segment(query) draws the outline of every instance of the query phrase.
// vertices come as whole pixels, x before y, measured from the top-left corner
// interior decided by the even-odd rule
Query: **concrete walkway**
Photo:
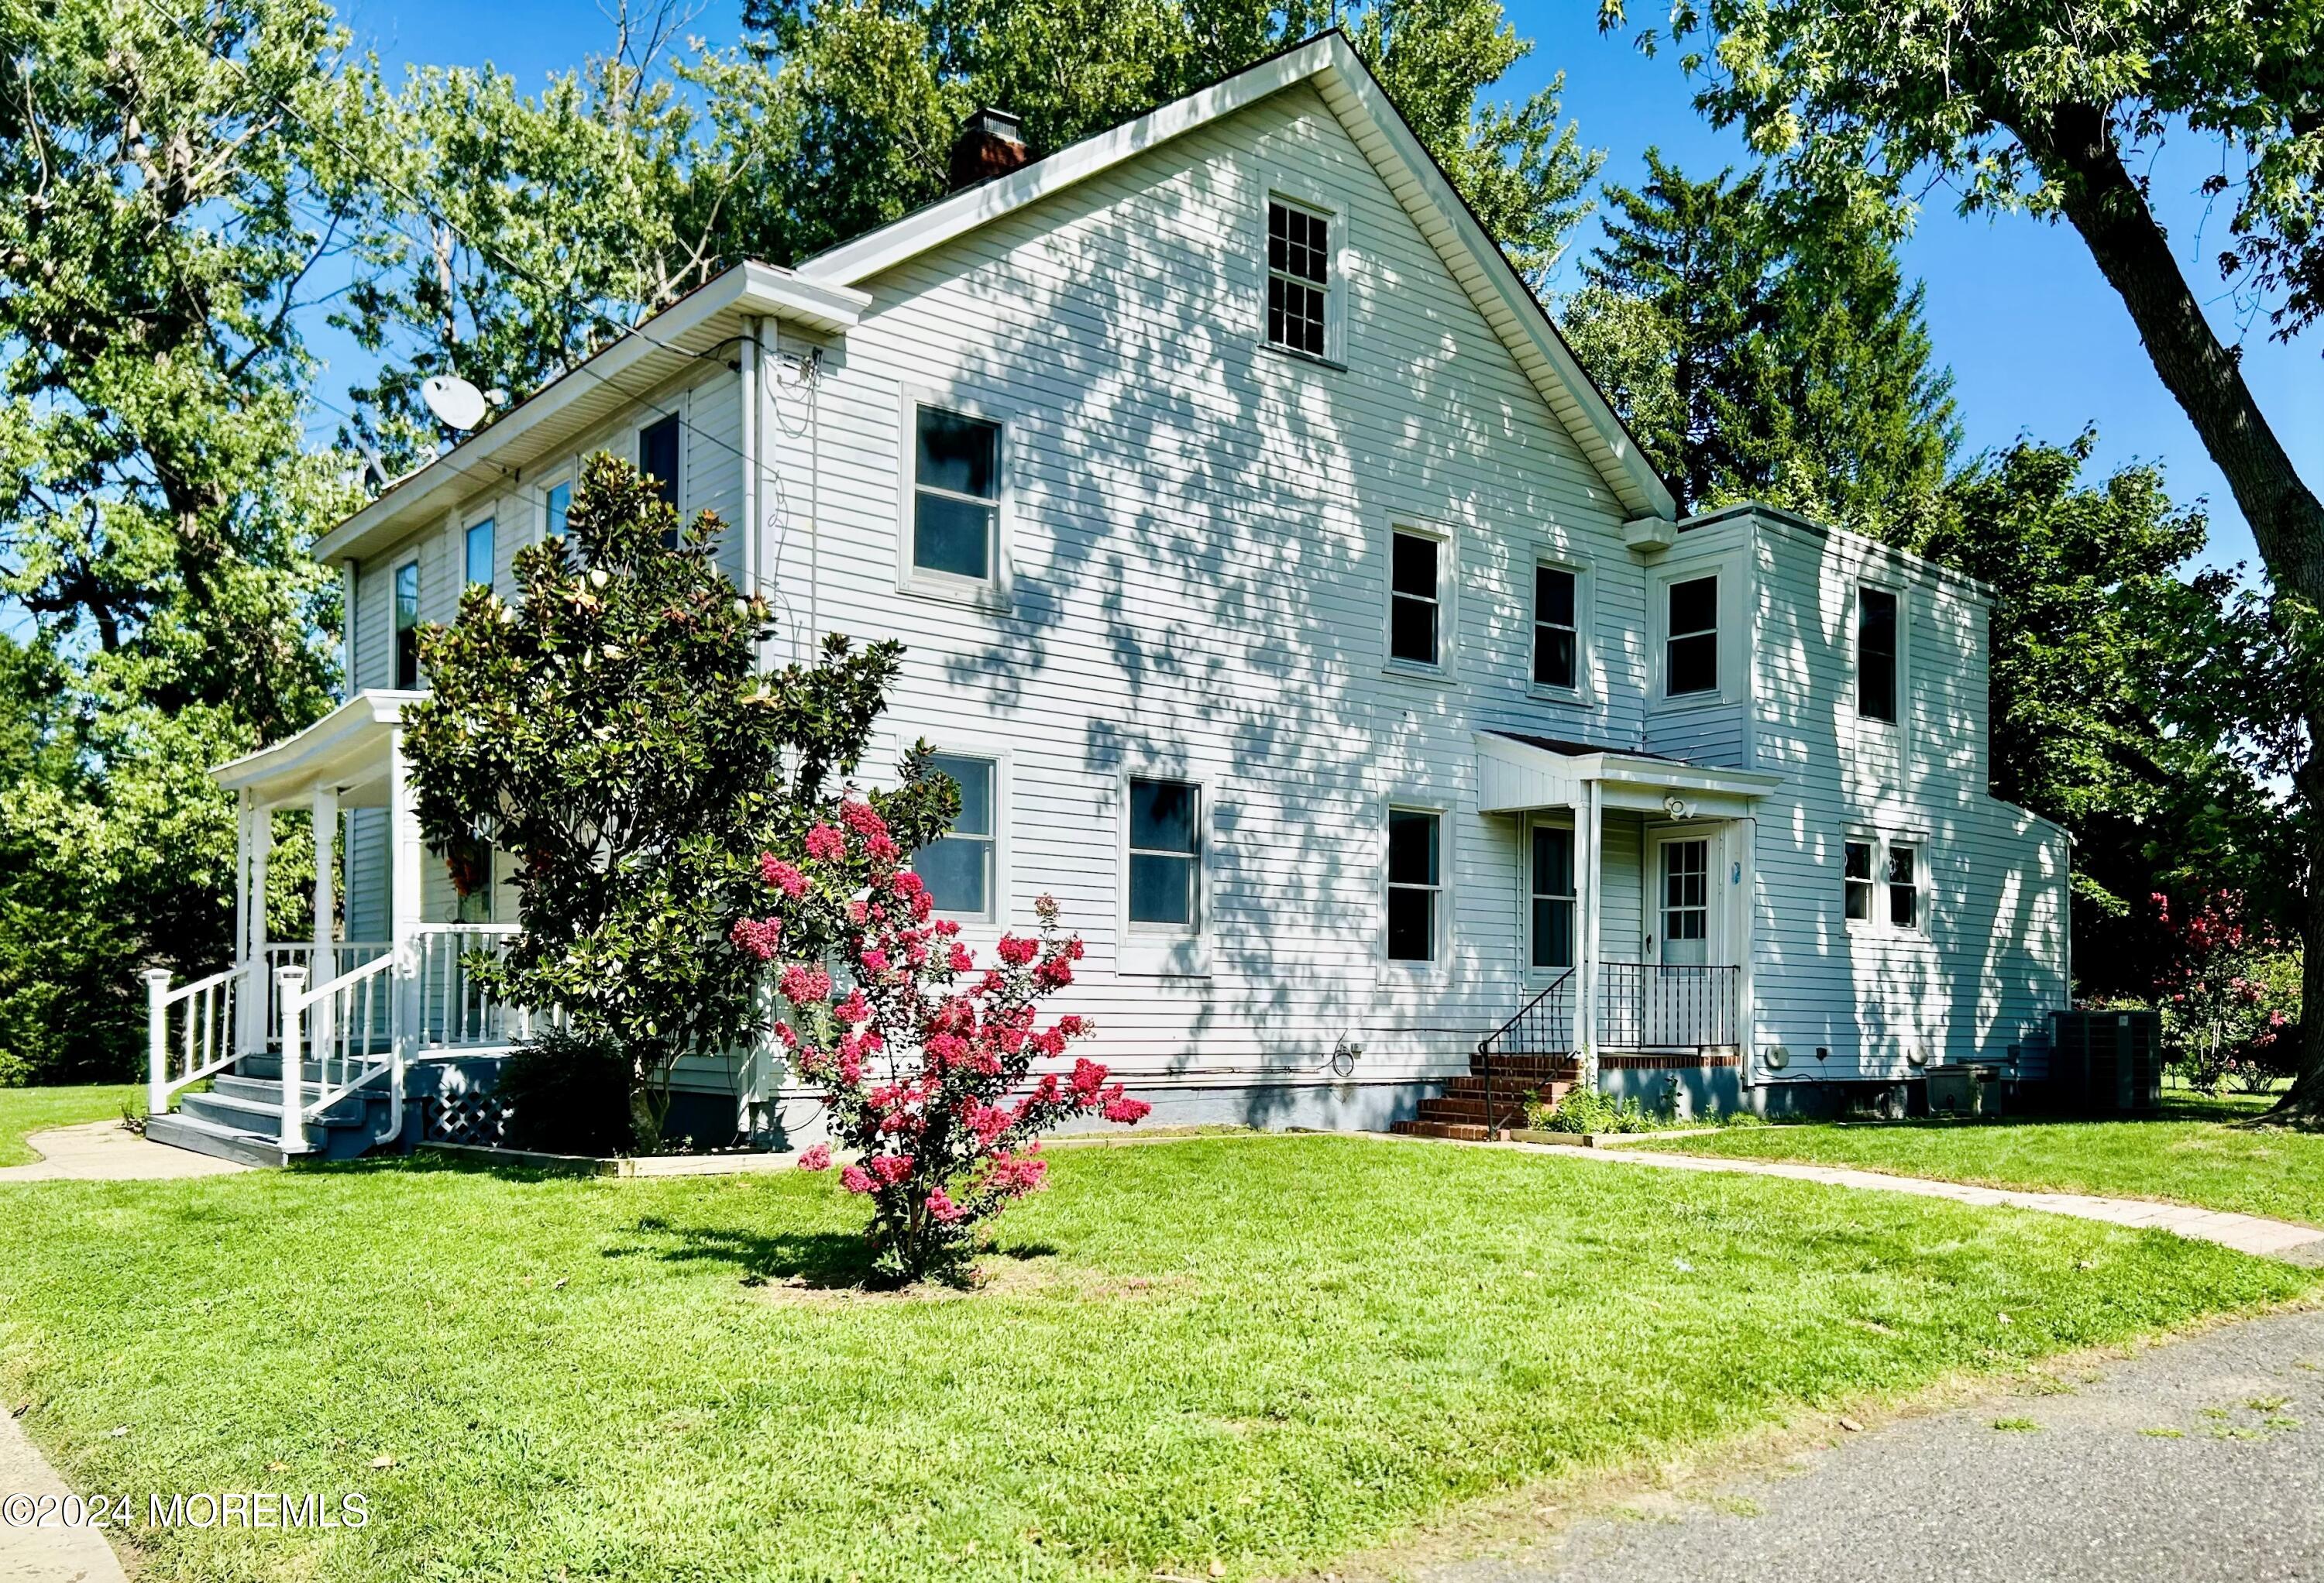
[[[1497,1558],[1396,1569],[1393,1575],[1437,1583],[2314,1583],[2324,1572],[2324,1312],[2271,1315],[2070,1375],[2051,1394],[1992,1396],[1941,1413],[1846,1432],[1776,1467],[1677,1495],[1659,1494],[1543,1535],[1533,1546]]]
[[[0,1183],[62,1180],[155,1180],[206,1176],[249,1170],[245,1165],[145,1140],[113,1119],[32,1133],[26,1142],[43,1157],[31,1164],[0,1168]]]
[[[18,1509],[0,1519],[0,1583],[124,1583],[124,1575],[118,1559],[102,1532],[94,1527],[66,1527],[60,1514],[37,1526],[31,1525],[31,1514]],[[34,1449],[14,1416],[0,1409],[0,1498],[51,1496],[60,1500],[69,1493],[67,1486]],[[13,1505],[21,1509],[26,1503],[15,1500]]]
[[[2324,1265],[2324,1229],[2265,1218],[2147,1201],[1987,1187],[1857,1169],[1766,1160],[1689,1155],[1634,1146],[1602,1148],[1520,1143],[1456,1145],[1517,1149],[1594,1164],[1784,1177],[1830,1185],[1939,1198],[1972,1205],[2019,1208],[2131,1228],[2153,1228],[2258,1256],[2274,1257],[2302,1265]]]

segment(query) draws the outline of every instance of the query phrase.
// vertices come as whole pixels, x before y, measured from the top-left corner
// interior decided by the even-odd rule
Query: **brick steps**
[[[1393,1123],[1392,1130],[1398,1135],[1478,1141],[1488,1138],[1491,1132],[1525,1125],[1523,1096],[1533,1091],[1554,1103],[1578,1083],[1579,1063],[1567,1055],[1510,1055],[1495,1057],[1491,1063],[1491,1129],[1488,1130],[1487,1080],[1473,1060],[1471,1073],[1452,1079],[1443,1096],[1421,1100],[1415,1118]]]

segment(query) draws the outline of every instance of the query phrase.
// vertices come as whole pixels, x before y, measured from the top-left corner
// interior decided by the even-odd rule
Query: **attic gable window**
[[[1268,341],[1272,345],[1319,358],[1326,357],[1330,281],[1329,217],[1273,197],[1268,204]]]

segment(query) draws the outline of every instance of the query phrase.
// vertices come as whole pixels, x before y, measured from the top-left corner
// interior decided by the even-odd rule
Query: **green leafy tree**
[[[729,944],[730,930],[757,899],[761,851],[798,842],[830,782],[854,771],[902,652],[893,642],[856,650],[835,634],[816,664],[765,674],[755,660],[770,619],[763,598],[742,598],[715,564],[718,519],[706,511],[685,526],[636,469],[600,453],[586,465],[571,505],[567,533],[520,551],[512,603],[479,585],[466,591],[456,623],[422,631],[421,657],[432,691],[404,717],[422,833],[433,846],[479,838],[515,855],[519,933],[501,958],[474,963],[484,988],[509,1003],[555,1010],[574,1033],[608,1042],[630,1064],[637,1144],[650,1148],[662,1133],[671,1068],[682,1056],[726,1053],[765,1029],[756,962]]]
[[[126,999],[140,965],[206,971],[226,957],[231,922],[233,814],[201,768],[306,723],[328,703],[336,590],[303,556],[304,536],[353,501],[340,462],[303,446],[310,362],[299,334],[306,281],[340,247],[355,202],[314,165],[309,118],[328,102],[342,39],[313,0],[239,0],[180,10],[135,0],[63,0],[0,8],[8,85],[0,106],[0,612],[19,640],[0,677],[0,732],[31,746],[12,754],[0,806],[0,1066],[16,1075],[118,1075],[133,1059],[142,1019]]]
[[[613,48],[530,97],[493,68],[414,70],[398,86],[367,67],[343,100],[338,135],[377,175],[392,222],[365,239],[359,278],[338,315],[383,366],[360,390],[346,437],[400,470],[445,436],[415,401],[421,379],[453,372],[488,390],[527,391],[575,364],[718,269],[746,257],[788,265],[943,196],[955,134],[977,106],[1003,103],[1022,115],[1033,146],[1048,152],[1147,111],[1309,35],[1333,14],[1320,0],[1276,6],[1251,0],[925,0],[751,3],[746,49],[686,48],[669,12],[617,13]],[[1560,116],[1560,81],[1513,104],[1482,97],[1528,51],[1494,0],[1385,0],[1351,11],[1351,39],[1517,267],[1538,283],[1582,214],[1600,158]]]
[[[1996,592],[1989,641],[1989,759],[1993,795],[2060,822],[2075,835],[2073,937],[2079,993],[2148,999],[2171,974],[2174,943],[2144,904],[2155,892],[2194,897],[2227,884],[2285,915],[2292,861],[2275,798],[2217,727],[2192,727],[2179,700],[2186,677],[2212,653],[2213,633],[2232,605],[2232,579],[2190,565],[2207,537],[2202,512],[2173,506],[2159,468],[2131,465],[2098,482],[2084,477],[2098,437],[2088,431],[2064,447],[2025,440],[1971,461],[1929,509],[1891,531],[1895,543],[1986,581]]]
[[[2157,375],[2186,413],[2250,525],[2273,589],[2301,608],[2273,625],[2288,632],[2324,605],[2324,502],[2300,473],[2243,376],[2236,350],[2219,339],[2154,214],[2140,161],[2168,134],[2204,139],[2220,156],[2204,192],[2227,212],[2228,241],[2218,266],[2283,339],[2297,336],[2324,313],[2324,227],[2317,224],[2324,156],[2324,14],[2312,4],[2262,0],[1950,0],[1910,10],[1829,0],[1674,0],[1666,32],[1702,85],[1695,102],[1716,125],[1741,124],[1753,147],[1803,191],[1849,194],[1852,208],[1895,223],[1933,182],[1949,185],[1963,212],[2018,210],[2071,225],[2135,324]],[[2315,666],[2293,665],[2301,690],[2280,695],[2272,713],[2302,741],[2292,780],[2309,874],[2324,865],[2324,700]],[[2324,1119],[2324,1024],[2307,1037],[2301,1076],[2282,1109],[2302,1120]],[[2302,925],[2306,999],[2324,996],[2324,884],[2309,883]],[[1625,0],[1601,0],[1601,26],[1624,26]],[[1642,36],[1649,49],[1664,42],[1659,28]]]
[[[1958,435],[1948,372],[1935,365],[1917,283],[1908,288],[1886,241],[1840,221],[1826,207],[1786,202],[1768,193],[1759,171],[1694,181],[1650,148],[1647,181],[1637,189],[1609,187],[1606,237],[1582,263],[1582,288],[1565,302],[1561,318],[1570,343],[1689,511],[1753,498],[1867,531],[1918,510],[1941,488]]]

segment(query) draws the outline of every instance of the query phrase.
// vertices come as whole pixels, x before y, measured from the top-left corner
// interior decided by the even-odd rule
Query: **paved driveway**
[[[2324,1312],[2273,1315],[2105,1367],[2100,1379],[2053,1396],[1988,1398],[1979,1404],[1887,1426],[1662,1511],[1586,1519],[1529,1557],[1441,1565],[1421,1574],[1432,1583],[1725,1583],[1747,1579],[1792,1583],[2202,1583],[2324,1579]]]

